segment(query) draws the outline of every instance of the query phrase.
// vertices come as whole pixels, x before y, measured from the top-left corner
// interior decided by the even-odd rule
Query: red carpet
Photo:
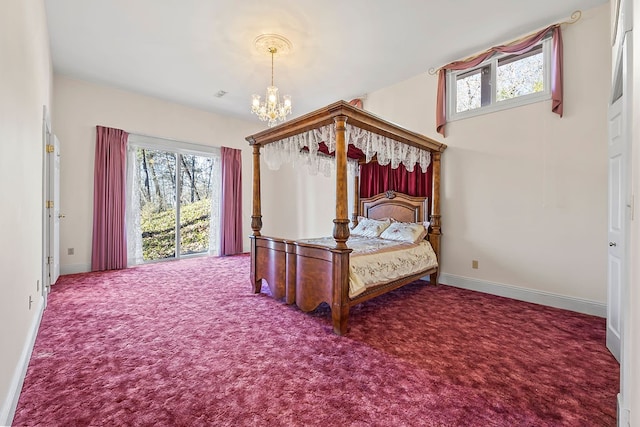
[[[14,425],[64,426],[107,425],[228,426],[615,426],[619,366],[605,348],[605,319],[444,286],[432,287],[419,282],[353,308],[347,337],[334,336],[327,307],[307,315],[264,294],[250,294],[248,255],[220,258],[199,258],[141,266],[121,271],[63,276],[54,288],[45,311],[14,420]]]

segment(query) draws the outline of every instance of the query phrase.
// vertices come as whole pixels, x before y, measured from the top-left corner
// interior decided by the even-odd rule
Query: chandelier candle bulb
[[[277,91],[278,91],[277,87],[271,86],[267,89],[268,96],[268,100],[270,104],[275,104],[277,101]]]

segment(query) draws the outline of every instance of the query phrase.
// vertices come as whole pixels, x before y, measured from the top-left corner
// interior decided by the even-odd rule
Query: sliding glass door
[[[219,156],[214,153],[196,153],[186,150],[159,148],[147,145],[132,144],[129,148],[129,173],[130,193],[127,220],[129,255],[129,264],[171,259],[198,254],[217,254],[219,206]]]
[[[179,236],[178,241],[181,255],[209,252],[210,241],[212,192],[212,179],[214,162],[213,158],[194,155],[179,155],[181,167],[180,183],[180,200],[178,212]]]
[[[175,257],[175,250],[177,238],[175,223],[176,219],[176,171],[177,163],[175,154],[163,151],[138,148],[136,155],[140,172],[140,180],[137,184],[139,189],[140,205],[139,215],[142,246],[143,261],[149,261]]]

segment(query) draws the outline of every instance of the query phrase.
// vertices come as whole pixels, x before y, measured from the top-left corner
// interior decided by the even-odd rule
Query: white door
[[[60,274],[60,250],[59,235],[60,219],[64,217],[60,212],[60,196],[59,192],[60,170],[60,156],[59,141],[56,135],[52,135],[50,142],[52,147],[52,151],[48,153],[49,168],[49,196],[49,200],[53,201],[53,206],[49,211],[49,230],[50,234],[49,239],[49,254],[50,276],[49,285],[55,284]]]
[[[37,289],[41,294],[43,298],[45,308],[47,304],[47,298],[50,286],[50,265],[51,231],[50,212],[51,208],[50,193],[51,181],[50,174],[50,153],[52,150],[51,142],[52,138],[50,118],[46,104],[43,108],[43,122],[42,131],[43,151],[44,151],[42,164],[43,170],[42,177],[43,185],[42,190],[43,204],[42,227],[42,254],[43,258],[42,263],[42,276],[41,285]]]
[[[43,264],[43,278],[42,295],[44,299],[44,305],[46,306],[49,292],[51,287],[58,279],[60,270],[59,241],[59,228],[60,218],[65,216],[60,213],[59,181],[60,167],[60,155],[59,142],[56,136],[51,133],[51,129],[45,109],[45,115],[44,136],[45,146],[44,171],[43,175],[44,179],[44,210],[43,233],[43,253],[44,257]]]
[[[611,0],[616,12],[611,14],[616,32],[612,49],[613,80],[611,103],[609,109],[608,179],[609,183],[608,214],[608,236],[609,240],[608,265],[607,346],[620,363],[620,391],[617,397],[618,426],[630,426],[630,410],[634,403],[630,398],[632,385],[630,329],[631,331],[630,275],[631,259],[629,254],[631,243],[630,229],[633,218],[632,172],[631,155],[632,124],[635,120],[632,113],[634,63],[633,56],[633,14],[634,2],[627,0]]]
[[[626,172],[625,137],[623,115],[623,109],[624,97],[619,97],[609,108],[608,181],[608,238],[609,242],[608,255],[608,290],[607,313],[607,326],[606,345],[618,361],[620,361],[622,322],[623,285],[625,278],[624,248],[625,244],[625,218]]]
[[[628,318],[629,306],[628,273],[629,269],[628,246],[628,233],[631,215],[630,174],[629,156],[630,152],[631,118],[629,114],[631,110],[630,101],[630,71],[631,39],[623,35],[614,67],[614,75],[612,89],[612,102],[609,108],[608,174],[608,292],[607,315],[607,347],[621,364],[621,375],[629,369],[625,359],[625,347],[624,343],[625,327],[625,319]],[[621,390],[625,383],[621,378]]]

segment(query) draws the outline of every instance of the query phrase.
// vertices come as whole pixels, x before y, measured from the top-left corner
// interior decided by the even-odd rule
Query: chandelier
[[[268,128],[276,125],[278,121],[284,121],[287,115],[291,114],[292,108],[291,97],[288,95],[284,95],[281,103],[277,88],[274,84],[274,55],[279,52],[286,52],[291,48],[291,43],[285,38],[281,36],[273,34],[266,34],[258,37],[255,41],[256,49],[271,54],[271,85],[267,87],[266,94],[264,102],[261,102],[261,96],[254,94],[252,98],[251,112],[256,114],[261,121],[267,121]]]

